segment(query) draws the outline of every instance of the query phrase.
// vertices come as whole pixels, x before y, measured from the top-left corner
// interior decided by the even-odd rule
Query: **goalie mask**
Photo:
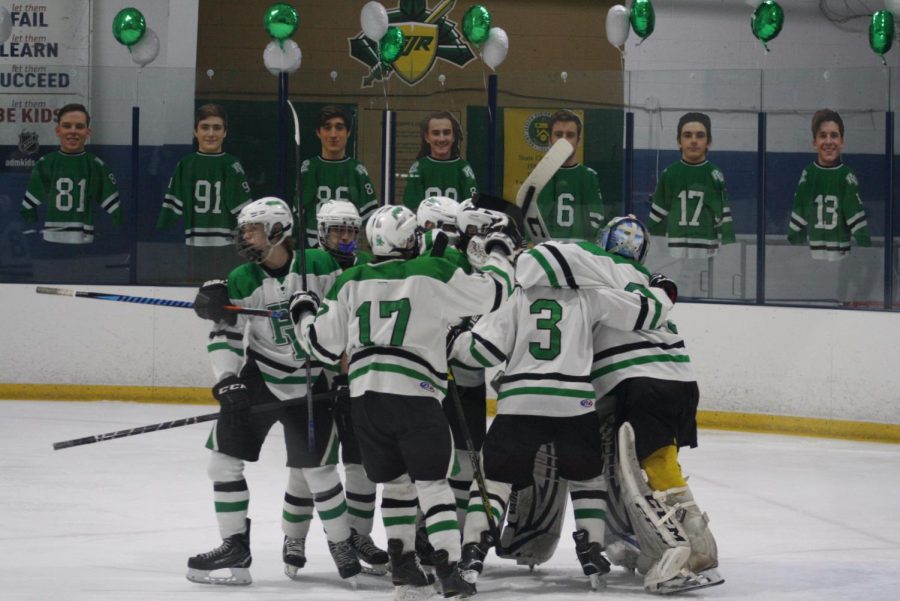
[[[369,219],[366,226],[368,240],[373,254],[379,258],[411,258],[418,253],[417,224],[415,214],[407,207],[395,205],[386,205],[376,210]]]
[[[239,254],[245,259],[259,263],[263,262],[271,253],[272,249],[290,237],[293,227],[293,217],[286,203],[277,197],[265,197],[248,203],[240,212],[237,219],[238,226],[234,238]],[[255,243],[252,226],[257,224],[261,225],[264,236],[265,246]]]
[[[339,265],[344,268],[354,265],[357,246],[357,239],[361,225],[361,219],[355,205],[349,201],[339,200],[323,202],[319,207],[317,213],[317,228],[319,245],[335,258]]]
[[[473,236],[485,235],[491,227],[500,223],[509,221],[507,215],[498,211],[476,207],[469,199],[460,204],[457,214],[456,222],[462,241],[466,242]]]
[[[456,221],[459,205],[455,200],[444,196],[428,197],[419,204],[416,216],[418,226],[424,231],[439,229],[446,233],[451,243],[455,243],[459,236]]]
[[[598,245],[608,252],[642,263],[649,248],[650,242],[650,236],[645,226],[633,215],[613,218],[600,232],[598,236]]]

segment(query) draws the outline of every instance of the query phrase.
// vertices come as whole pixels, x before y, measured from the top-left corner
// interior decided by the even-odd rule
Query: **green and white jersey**
[[[597,234],[604,224],[602,197],[600,192],[597,172],[587,166],[579,164],[571,167],[561,167],[538,195],[538,207],[551,238],[558,241],[596,240]]]
[[[191,246],[223,246],[231,244],[233,232],[237,224],[237,217],[243,207],[252,200],[250,189],[242,166],[237,158],[227,153],[209,154],[197,152],[183,158],[178,164],[170,180],[157,223],[157,228],[165,228],[184,217],[185,244]]]
[[[45,204],[46,209],[43,234],[44,241],[69,244],[85,244],[94,242],[94,205],[97,204],[111,215],[114,224],[119,225],[122,221],[122,213],[115,177],[102,160],[87,151],[76,154],[68,154],[61,151],[54,151],[40,158],[33,168],[20,211],[25,220],[32,222],[38,220],[38,207]]]
[[[313,354],[324,361],[334,363],[346,351],[349,357],[349,378],[351,396],[360,397],[369,391],[415,397],[429,397],[440,401],[447,392],[447,359],[444,341],[448,327],[466,316],[485,314],[497,309],[506,301],[511,291],[512,267],[505,258],[494,252],[481,273],[467,274],[445,259],[423,256],[408,260],[395,259],[351,268],[343,273],[328,294],[316,317],[307,316],[298,327]]]
[[[460,202],[472,197],[477,191],[477,184],[474,172],[469,164],[460,157],[444,160],[433,159],[428,155],[415,161],[409,169],[407,184],[403,197],[403,204],[415,212],[423,199],[436,196],[445,196]]]
[[[671,256],[681,258],[706,258],[716,254],[720,245],[736,242],[731,212],[728,204],[724,176],[719,168],[709,161],[696,164],[679,161],[666,168],[660,176],[653,196],[648,230],[655,235],[668,234],[668,245]]]
[[[237,375],[248,358],[255,360],[269,389],[281,400],[301,397],[306,394],[305,353],[296,338],[290,318],[267,318],[239,315],[235,326],[215,322],[207,346],[216,382],[230,375]],[[228,292],[231,303],[240,307],[288,311],[292,293],[303,290],[299,256],[296,252],[289,265],[277,274],[269,274],[260,264],[248,263],[238,266],[228,275]],[[308,288],[321,297],[331,288],[341,271],[335,260],[325,251],[313,249],[305,252]],[[314,382],[322,373],[323,365],[317,361],[311,361],[311,376]]]
[[[301,196],[307,219],[306,227],[309,248],[318,246],[316,214],[319,205],[323,202],[331,200],[344,200],[352,202],[356,207],[364,224],[370,215],[378,206],[376,192],[365,166],[354,158],[349,157],[339,160],[329,160],[317,156],[303,161],[301,168],[302,194]]]
[[[575,289],[534,286],[527,288],[517,288],[512,298],[496,312],[482,318],[471,331],[462,333],[454,343],[450,357],[468,364],[489,367],[508,362],[499,384],[497,413],[557,417],[571,417],[594,411],[595,395],[591,377],[594,349],[591,328],[596,324],[625,329],[657,328],[672,304],[645,288],[634,292],[604,288]]]
[[[823,167],[814,162],[803,171],[794,196],[788,239],[793,244],[804,244],[808,236],[812,258],[833,261],[842,259],[851,251],[851,234],[860,246],[871,246],[871,241],[867,226],[866,214],[860,197],[858,179],[844,163],[833,167]]]

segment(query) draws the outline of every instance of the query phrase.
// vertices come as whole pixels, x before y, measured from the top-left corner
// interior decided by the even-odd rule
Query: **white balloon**
[[[385,34],[388,28],[388,17],[387,12],[382,4],[373,0],[365,4],[362,9],[360,15],[360,23],[365,36],[374,41],[379,41]]]
[[[277,75],[283,72],[287,73],[291,73],[297,70],[300,66],[302,57],[302,53],[297,43],[290,39],[283,40],[284,49],[278,41],[274,40],[268,43],[263,53],[264,65],[273,75]]]
[[[333,82],[335,82],[338,77],[338,73],[336,70],[332,70],[331,72],[330,70],[330,77]]]
[[[215,73],[215,71],[211,68],[206,71],[206,73],[207,77],[211,79],[214,77]]]
[[[7,8],[3,7],[0,7],[0,44],[5,43],[10,37],[12,28],[11,15]]]
[[[567,71],[563,71],[560,73],[560,77],[564,83],[567,81],[568,77],[568,73]]]
[[[482,45],[481,53],[483,61],[492,69],[496,69],[505,59],[507,55],[509,47],[509,42],[507,34],[502,28],[496,27],[491,27],[488,38]]]
[[[445,85],[446,79],[446,75],[442,73],[443,74],[439,74],[438,79],[439,83],[443,86]]]
[[[624,5],[614,5],[609,9],[606,19],[606,33],[608,41],[617,48],[622,46],[627,39],[630,31],[629,15],[629,11]]]
[[[145,32],[139,41],[130,47],[132,61],[142,67],[146,66],[156,59],[160,50],[160,42],[158,36],[150,27],[146,27]]]
[[[892,13],[895,19],[900,17],[900,0],[885,0],[885,8]],[[2,34],[0,34],[0,40],[2,40]]]

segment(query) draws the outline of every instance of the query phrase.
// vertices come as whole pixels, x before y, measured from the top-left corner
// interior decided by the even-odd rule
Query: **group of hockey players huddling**
[[[439,590],[444,597],[473,596],[489,550],[531,565],[547,560],[558,540],[567,489],[574,509],[576,558],[596,589],[614,564],[642,572],[646,591],[667,594],[718,584],[716,543],[676,461],[679,446],[696,446],[697,387],[683,340],[666,316],[678,297],[675,283],[642,267],[650,235],[633,215],[611,219],[595,242],[545,243],[526,249],[514,218],[481,205],[477,196],[462,203],[442,196],[424,199],[416,213],[402,205],[381,206],[364,223],[371,255],[356,246],[363,223],[351,201],[325,201],[316,211],[319,248],[295,250],[293,213],[282,200],[270,197],[251,202],[239,212],[236,242],[245,262],[224,279],[207,282],[198,291],[194,310],[214,323],[208,344],[221,414],[206,443],[222,546],[188,559],[188,579],[200,583],[250,584],[249,488],[243,474],[245,461],[256,461],[267,432],[277,420],[284,426],[288,473],[282,517],[284,573],[297,580],[306,562],[305,543],[315,509],[341,578],[390,572],[397,599],[423,599]],[[495,381],[498,414],[486,431],[484,369],[502,368]],[[524,532],[528,504],[545,503],[552,522],[541,531]],[[387,540],[386,553],[371,540],[377,483],[382,484],[381,513]],[[287,311],[289,318],[263,318],[230,312],[228,306]],[[293,402],[273,411],[250,411],[253,406],[276,400]],[[516,553],[502,546],[511,536],[519,543]],[[337,467],[339,456],[345,467],[343,485]],[[556,494],[539,494],[550,482]]]

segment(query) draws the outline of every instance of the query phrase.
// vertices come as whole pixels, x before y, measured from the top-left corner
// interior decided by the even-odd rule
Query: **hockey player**
[[[603,208],[597,173],[592,169],[577,162],[575,149],[571,155],[544,188],[538,197],[538,206],[551,238],[558,240],[594,240],[603,223]],[[562,138],[566,138],[576,150],[582,138],[582,122],[574,112],[561,110],[552,115],[550,123],[550,145]]]
[[[330,200],[344,200],[352,202],[357,208],[364,224],[378,205],[375,190],[366,168],[361,162],[347,155],[347,146],[352,126],[352,116],[346,108],[335,106],[326,106],[320,110],[317,121],[316,134],[321,143],[320,155],[304,160],[301,166],[301,177],[302,185],[301,200],[308,215],[316,215],[318,204]],[[306,226],[309,246],[314,247],[317,243],[317,230],[314,223],[309,220]]]
[[[194,247],[225,246],[230,244],[240,211],[252,200],[249,184],[240,161],[234,156],[223,151],[223,146],[228,130],[228,118],[224,108],[216,104],[205,104],[196,109],[194,120],[194,136],[197,141],[198,151],[180,159],[169,182],[157,223],[158,228],[167,228],[180,218],[184,218],[185,244]]]
[[[844,142],[844,124],[839,114],[829,109],[824,109],[816,112],[812,120],[813,145],[817,153],[817,159],[804,169],[795,193],[790,221],[788,239],[793,244],[804,244],[808,240],[813,259],[841,260],[851,252],[851,234],[860,246],[872,246],[867,224],[866,213],[859,194],[859,183],[854,173],[842,163],[841,154]]]
[[[292,293],[301,290],[305,269],[308,289],[322,295],[334,282],[341,269],[331,255],[321,250],[306,251],[304,268],[293,248],[293,220],[289,207],[280,199],[269,197],[250,202],[239,214],[236,241],[240,255],[249,261],[233,270],[226,281],[216,280],[205,283],[198,292],[194,309],[200,317],[214,321],[207,348],[217,383],[212,392],[221,405],[221,414],[205,446],[211,450],[208,473],[213,483],[217,522],[224,543],[214,550],[189,558],[187,578],[195,582],[221,584],[250,584],[250,549],[249,490],[244,475],[245,461],[256,461],[267,432],[276,421],[283,423],[289,473],[282,514],[283,554],[286,574],[293,578],[305,564],[305,542],[314,507],[323,523],[330,551],[342,578],[351,578],[362,570],[352,543],[345,498],[336,466],[337,434],[329,403],[314,404],[315,451],[310,453],[307,435],[307,407],[299,403],[278,411],[250,414],[250,406],[266,402],[305,398],[307,384],[321,391],[327,387],[320,362],[311,362],[311,382],[307,382],[304,366],[307,357],[295,338],[290,319],[247,317],[223,310],[224,305],[286,310]],[[231,577],[211,576],[212,570],[231,569]]]
[[[719,168],[707,159],[707,152],[712,142],[711,123],[708,115],[696,112],[684,114],[679,120],[677,134],[678,147],[681,151],[681,160],[667,167],[660,176],[652,200],[649,222],[650,233],[656,235],[668,234],[668,248],[671,256],[681,258],[706,258],[716,254],[720,245],[736,242],[731,213],[727,199],[724,176]]]
[[[542,444],[553,443],[558,457],[559,476],[569,481],[577,529],[574,535],[578,560],[596,588],[598,579],[609,571],[609,564],[601,554],[605,533],[605,492],[599,416],[595,410],[595,394],[590,380],[593,357],[592,327],[600,324],[623,329],[654,329],[661,323],[672,303],[663,291],[642,287],[633,292],[621,288],[562,289],[558,281],[545,275],[541,278],[517,279],[519,286],[509,302],[497,311],[481,319],[470,332],[461,333],[452,344],[451,357],[468,364],[489,367],[508,362],[499,384],[497,416],[489,428],[483,447],[484,472],[495,520],[501,520],[513,486],[528,486],[532,481],[535,457]],[[464,535],[462,567],[468,579],[476,579],[492,542],[484,505],[470,502]],[[556,248],[539,245],[518,260],[532,270],[550,268],[543,254],[556,255]]]
[[[611,397],[615,404],[615,420],[619,427],[616,476],[624,496],[623,500],[642,551],[636,567],[645,575],[644,586],[649,592],[667,594],[720,584],[716,543],[708,527],[708,517],[698,509],[676,458],[679,446],[697,446],[696,413],[699,393],[684,342],[672,323],[660,317],[657,328],[626,331],[602,325],[593,328],[594,355],[591,376],[597,398]],[[576,287],[580,290],[595,288],[662,288],[674,304],[678,287],[662,275],[651,276],[641,265],[649,243],[642,224],[632,216],[612,219],[600,234],[599,245],[542,244],[532,252],[543,254],[540,261],[521,260],[517,276],[529,283]]]
[[[403,197],[403,204],[415,212],[422,198],[437,196],[446,197],[458,202],[473,196],[477,189],[477,185],[474,172],[469,164],[460,155],[460,144],[462,140],[462,130],[456,118],[449,111],[439,111],[431,114],[420,122],[421,147],[416,160],[409,169],[407,184]]]
[[[47,154],[39,159],[33,168],[21,207],[21,215],[27,222],[35,222],[38,217],[38,207],[45,203],[46,209],[43,237],[46,242],[70,244],[88,244],[93,242],[94,232],[94,204],[98,205],[112,216],[113,224],[121,225],[122,213],[115,177],[103,161],[85,149],[86,141],[91,134],[90,116],[82,104],[68,104],[59,109],[55,131],[60,143],[59,150]]]
[[[453,495],[447,481],[454,468],[452,436],[440,403],[447,390],[447,361],[444,347],[434,342],[443,340],[448,326],[465,316],[487,313],[499,307],[508,297],[512,274],[509,259],[516,245],[507,232],[492,232],[487,238],[488,260],[482,273],[468,274],[442,258],[419,256],[415,214],[403,205],[379,208],[367,224],[367,233],[376,262],[344,271],[321,305],[312,293],[295,294],[290,307],[298,338],[321,360],[335,363],[345,351],[348,356],[353,426],[359,440],[366,472],[373,481],[383,483],[382,513],[387,534],[392,576],[398,598],[428,593],[429,580],[417,564],[414,551],[416,505],[422,508],[431,545],[436,549],[432,557],[445,597],[475,592],[461,577],[456,565],[460,555],[460,542]]]

